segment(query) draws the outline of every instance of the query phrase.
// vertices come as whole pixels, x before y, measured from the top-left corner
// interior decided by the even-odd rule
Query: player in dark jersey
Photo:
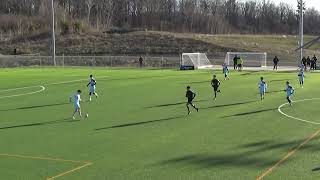
[[[198,112],[199,110],[193,103],[193,101],[196,96],[196,94],[190,90],[190,86],[187,87],[186,95],[187,101],[188,99],[186,106],[188,111],[188,115],[192,113],[191,112],[189,108],[189,104],[190,105]]]
[[[97,99],[98,97],[98,95],[96,91],[96,81],[93,76],[94,75],[90,75],[89,84],[88,82],[87,87],[89,87],[89,101],[93,100],[92,99],[91,96],[94,95],[95,95]]]
[[[220,82],[216,77],[216,75],[213,75],[213,79],[211,81],[211,86],[213,87],[215,98],[214,96],[214,100],[215,100],[217,96],[217,92],[221,93],[220,92],[222,91],[219,90]]]

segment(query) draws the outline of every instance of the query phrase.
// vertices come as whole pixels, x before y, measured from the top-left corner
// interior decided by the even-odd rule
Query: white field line
[[[18,94],[5,96],[0,96],[0,99],[9,98],[22,96],[34,94],[39,93],[45,90],[46,88],[43,86],[32,86],[35,87],[39,87],[42,89],[40,90],[27,93]],[[25,89],[29,87],[23,87],[25,88],[21,88],[11,89],[7,90],[7,91],[19,89]],[[29,88],[31,88],[30,86]]]
[[[29,95],[39,93],[45,90],[46,88],[43,86],[28,86],[26,87],[13,88],[11,89],[0,90],[0,92],[6,92],[13,91],[17,90],[26,89],[37,87],[41,87],[41,90],[32,92],[19,94],[13,95],[4,96],[0,96],[0,99],[16,97],[27,95]],[[46,86],[51,85],[57,85],[71,83],[76,82],[87,81],[88,79],[88,78],[86,79],[82,79],[66,81],[61,82],[51,83],[45,84]],[[102,77],[98,77],[97,79],[101,79],[109,77],[110,76],[100,76]]]
[[[52,83],[44,84],[47,85],[57,85],[71,83],[76,82],[87,81],[90,79],[88,78],[84,79],[73,80],[60,82]],[[110,77],[111,76],[102,76],[100,77],[95,78],[97,79],[102,79]]]
[[[285,106],[286,105],[288,105],[288,103],[285,103],[283,104],[278,107],[278,111],[283,115],[289,118],[294,119],[298,121],[299,121],[312,124],[319,125],[320,125],[320,122],[309,121],[304,119],[298,118],[287,114],[282,111],[281,108]],[[320,98],[312,98],[310,99],[305,99],[294,101],[293,101],[294,103],[308,101],[316,100],[320,100]]]
[[[5,92],[12,91],[16,90],[27,89],[35,87],[41,87],[39,86],[27,86],[29,87],[24,87],[14,88],[10,89],[0,90],[0,92]]]

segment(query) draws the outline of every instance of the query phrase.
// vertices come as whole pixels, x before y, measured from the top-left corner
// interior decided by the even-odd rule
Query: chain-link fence
[[[61,67],[66,66],[86,66],[109,67],[140,67],[139,56],[127,56],[124,55],[120,56],[56,56],[56,65]],[[35,66],[53,66],[54,62],[51,56],[31,55],[26,55],[8,56],[2,55],[0,58],[0,67],[12,67]],[[157,56],[149,55],[147,56],[142,56],[143,60],[142,67],[155,68],[179,68],[181,60],[181,56],[179,55],[171,56],[173,55],[169,55]],[[283,55],[277,57],[280,59],[279,66],[297,66],[300,62],[298,59],[300,53],[294,52],[289,53],[283,53]],[[207,54],[208,58],[213,65],[220,65],[225,62],[226,52],[216,52],[214,53]],[[267,66],[272,66],[273,62],[274,54],[267,54]],[[316,57],[320,57],[320,51],[313,51],[311,52],[305,52],[306,56],[310,56],[311,59],[315,53]]]
[[[166,68],[178,68],[180,65],[180,56],[160,56],[159,57],[153,56],[148,56],[142,57],[143,59],[141,65],[139,60],[140,56],[56,56],[56,65],[64,67],[65,66],[88,66],[111,67],[143,67]],[[53,58],[50,56],[0,56],[0,67],[9,67],[32,66],[53,66],[54,64]]]

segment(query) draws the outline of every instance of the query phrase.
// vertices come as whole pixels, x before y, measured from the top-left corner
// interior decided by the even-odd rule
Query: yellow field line
[[[63,172],[55,176],[47,178],[47,180],[53,180],[60,177],[65,175],[79,170],[88,166],[90,166],[94,163],[87,163],[81,166],[79,166],[70,170]]]
[[[15,157],[19,158],[32,159],[44,160],[53,161],[65,162],[78,163],[89,163],[91,162],[78,161],[72,160],[68,160],[56,158],[45,157],[35,156],[27,156],[23,155],[7,154],[0,154],[0,156]]]
[[[13,154],[1,154],[0,152],[0,156],[7,157],[13,157],[17,158],[32,159],[41,160],[52,161],[63,162],[76,163],[85,164],[80,166],[79,166],[70,170],[66,171],[52,177],[48,177],[47,180],[52,180],[56,179],[65,175],[79,170],[88,166],[90,166],[94,163],[90,162],[82,161],[69,160],[57,158],[46,157],[34,156],[19,155]]]
[[[279,166],[283,163],[294,154],[300,149],[314,138],[320,133],[320,129],[318,129],[315,133],[311,134],[307,139],[294,149],[287,153],[286,156],[285,156],[275,164],[262,174],[255,179],[257,180],[261,180],[266,176],[273,172],[273,170]]]

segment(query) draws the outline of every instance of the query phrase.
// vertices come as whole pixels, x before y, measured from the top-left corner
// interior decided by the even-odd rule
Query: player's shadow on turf
[[[211,106],[204,108],[199,108],[202,109],[207,109],[216,108],[225,107],[234,106],[247,104],[255,102],[257,102],[257,100],[253,100],[251,101],[247,101],[236,103],[227,104],[217,105]]]
[[[164,104],[157,105],[146,107],[145,106],[146,109],[155,108],[166,107],[180,105],[184,105],[188,102],[180,102],[176,103],[172,103]],[[195,101],[193,102],[200,102],[207,101],[209,100],[197,100]]]
[[[43,105],[29,106],[16,108],[1,110],[0,111],[4,112],[2,111],[7,111],[22,110],[26,110],[31,109],[42,108],[47,107],[60,106],[68,104],[71,104],[69,103],[58,103],[54,104],[49,104]]]
[[[209,81],[207,80],[205,81],[198,81],[187,83],[188,84],[197,84],[206,83],[210,84],[210,79]]]
[[[0,130],[11,129],[18,128],[27,127],[38,126],[47,125],[54,124],[75,122],[79,121],[81,120],[73,120],[69,118],[65,118],[65,119],[50,121],[44,122],[32,123],[28,124],[16,125],[12,126],[0,127]]]
[[[276,80],[271,80],[268,82],[281,82],[281,81],[285,82],[289,80],[294,80],[292,79],[274,79]]]
[[[312,169],[312,171],[320,171],[320,167]]]
[[[243,76],[247,75],[251,75],[255,73],[258,73],[260,71],[251,71],[249,72],[244,73],[240,74]]]
[[[129,123],[118,125],[107,127],[94,129],[97,131],[102,130],[112,129],[119,128],[134,126],[142,125],[151,123],[155,123],[160,122],[174,120],[179,119],[187,116],[177,116],[175,117],[166,118],[155,120],[145,121],[139,122]]]
[[[227,116],[223,116],[223,118],[234,117],[239,116],[243,116],[255,114],[265,112],[278,110],[278,108],[268,108],[270,109],[265,109],[253,111],[241,113],[239,113]]]
[[[232,153],[224,152],[226,153],[212,154],[193,154],[174,158],[162,161],[158,163],[154,164],[154,166],[159,166],[178,165],[185,166],[189,164],[190,164],[201,169],[205,168],[226,167],[248,167],[255,168],[268,167],[272,165],[277,160],[273,158],[267,158],[255,156],[246,152],[235,154],[236,153]]]
[[[267,152],[271,151],[269,150],[283,149],[285,150],[292,149],[299,146],[301,143],[305,141],[305,139],[299,139],[288,141],[283,141],[271,139],[272,140],[264,140],[252,143],[244,144],[240,145],[239,147],[246,149],[252,154]],[[320,149],[320,145],[316,144],[306,144],[299,150],[302,151],[309,151],[318,152]],[[319,138],[318,136],[314,138],[313,141],[318,140],[320,137]]]
[[[273,91],[267,91],[266,94],[276,93],[283,92],[285,91],[283,90],[275,90]]]

